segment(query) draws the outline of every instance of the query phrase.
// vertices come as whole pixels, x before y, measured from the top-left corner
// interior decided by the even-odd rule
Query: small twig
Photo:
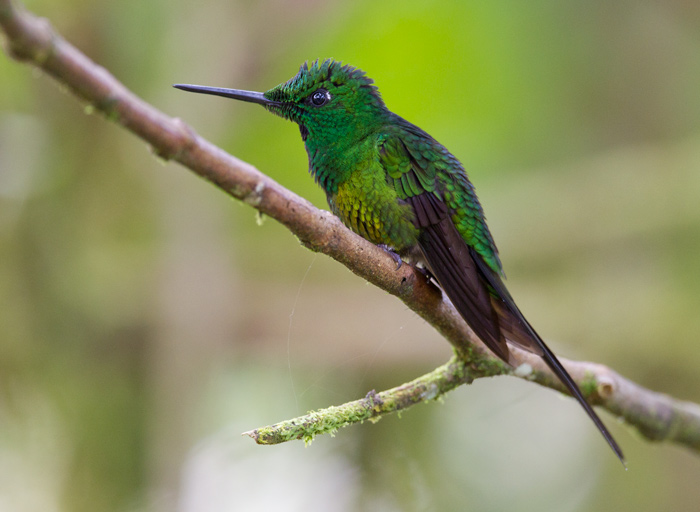
[[[458,357],[453,357],[448,363],[423,376],[403,385],[378,393],[373,390],[368,393],[365,398],[310,413],[304,416],[247,432],[242,433],[254,439],[259,444],[277,444],[291,440],[303,439],[307,443],[311,442],[316,435],[328,433],[332,435],[340,428],[366,420],[377,421],[384,415],[400,411],[418,403],[437,399],[446,393],[463,384],[472,382],[473,378],[471,369]]]
[[[110,120],[120,124],[150,144],[156,154],[162,158],[175,160],[229,194],[282,223],[311,250],[324,253],[342,263],[357,275],[397,297],[434,327],[455,347],[460,361],[454,360],[413,382],[350,404],[291,421],[306,426],[296,431],[286,422],[247,433],[258,440],[309,439],[319,433],[333,431],[351,421],[361,421],[407,407],[415,402],[433,399],[457,385],[481,377],[510,373],[560,391],[560,385],[538,357],[513,349],[526,364],[514,372],[491,355],[466,325],[449,301],[443,298],[439,290],[407,264],[397,271],[394,261],[382,250],[346,229],[331,213],[316,209],[309,202],[286,189],[250,165],[228,154],[201,138],[181,120],[169,117],[134,95],[103,68],[94,63],[55,32],[48,22],[29,13],[10,0],[0,0],[0,25],[6,37],[5,46],[8,55],[42,69]],[[700,452],[700,406],[650,391],[627,380],[602,365],[562,360],[591,403],[601,405],[636,428],[648,439],[673,441]],[[329,414],[340,411],[342,419],[328,423]]]

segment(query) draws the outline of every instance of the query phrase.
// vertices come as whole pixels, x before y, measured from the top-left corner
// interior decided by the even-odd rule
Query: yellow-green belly
[[[413,213],[409,205],[400,203],[394,189],[388,186],[383,172],[374,173],[369,170],[357,171],[347,180],[338,186],[337,192],[328,200],[332,211],[351,229],[364,238],[376,244],[384,244],[393,248],[398,251],[413,246],[417,241],[418,231],[414,226],[412,220]]]

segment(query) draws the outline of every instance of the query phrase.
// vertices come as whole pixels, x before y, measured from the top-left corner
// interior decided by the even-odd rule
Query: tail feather
[[[424,226],[418,242],[429,269],[461,315],[484,343],[501,359],[512,365],[516,363],[508,347],[506,340],[542,357],[546,364],[583,408],[623,464],[625,460],[621,449],[596,413],[586,400],[572,377],[519,310],[499,275],[494,272],[477,252],[466,244],[448,216],[437,223]]]

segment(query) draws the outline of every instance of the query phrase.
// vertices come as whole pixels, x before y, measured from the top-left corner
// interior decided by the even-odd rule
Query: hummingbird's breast
[[[418,237],[418,231],[413,222],[413,212],[409,205],[399,199],[393,187],[388,184],[385,171],[377,158],[373,156],[354,163],[354,167],[338,185],[335,192],[326,194],[330,208],[350,229],[364,238],[376,244],[385,244],[400,253],[416,245]]]

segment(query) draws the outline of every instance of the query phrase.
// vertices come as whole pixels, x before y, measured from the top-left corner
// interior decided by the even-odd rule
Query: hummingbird
[[[505,276],[498,252],[473,186],[459,160],[429,134],[388,109],[372,79],[359,69],[332,59],[303,64],[295,76],[264,93],[242,90],[182,84],[173,85],[180,90],[220,96],[262,105],[269,111],[298,125],[307,153],[310,174],[325,193],[330,209],[350,230],[389,251],[399,267],[403,258],[422,267],[436,282],[474,332],[497,357],[512,366],[519,364],[508,347],[512,344],[542,357],[546,364],[583,408],[623,464],[625,460],[621,449],[565,368],[520,311],[504,283]]]

